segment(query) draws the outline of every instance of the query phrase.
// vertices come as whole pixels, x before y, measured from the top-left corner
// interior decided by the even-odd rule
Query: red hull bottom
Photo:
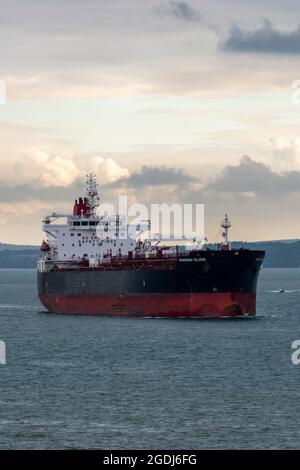
[[[137,294],[117,295],[83,294],[79,296],[60,294],[40,294],[40,300],[47,310],[54,313],[65,314],[75,314],[113,316],[154,317],[182,317],[190,318],[194,317],[205,318],[223,317],[246,316],[254,316],[256,312],[256,297],[255,293],[233,293],[227,293],[159,294]]]

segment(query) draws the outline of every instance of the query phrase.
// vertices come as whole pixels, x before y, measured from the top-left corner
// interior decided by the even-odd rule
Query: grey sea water
[[[5,341],[7,350],[7,365],[0,365],[0,449],[63,449],[76,448],[167,449],[288,448],[300,448],[300,367],[291,363],[291,343],[300,337],[300,269],[266,269],[261,272],[258,291],[258,313],[256,319],[196,320],[136,319],[100,317],[58,316],[45,313],[39,304],[36,293],[36,274],[34,270],[0,270],[0,339]],[[282,288],[287,289],[285,293],[277,292]]]

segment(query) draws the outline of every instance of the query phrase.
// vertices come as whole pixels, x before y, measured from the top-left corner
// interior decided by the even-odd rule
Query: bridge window
[[[78,221],[74,221],[73,224],[73,226],[80,226],[80,222]]]
[[[89,221],[89,226],[95,226],[96,225],[96,221]]]
[[[82,222],[81,223],[82,226],[87,226],[88,225],[88,221],[84,221]]]

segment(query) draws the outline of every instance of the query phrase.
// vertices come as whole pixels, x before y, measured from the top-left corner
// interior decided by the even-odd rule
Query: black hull
[[[125,263],[107,269],[85,268],[78,270],[60,270],[38,273],[38,290],[41,301],[48,310],[59,313],[130,314],[141,316],[179,316],[182,311],[185,316],[202,316],[203,311],[212,312],[212,316],[220,316],[220,312],[224,314],[255,314],[256,285],[261,264],[264,257],[264,251],[236,250],[238,251],[202,251],[192,252],[189,257],[180,257],[176,260],[158,260],[154,262],[147,260],[134,269]]]

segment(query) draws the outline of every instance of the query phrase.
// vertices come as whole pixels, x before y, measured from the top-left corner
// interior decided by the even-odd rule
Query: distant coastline
[[[35,268],[37,264],[37,260],[41,253],[38,246],[24,245],[18,245],[4,244],[0,243],[0,268]]]
[[[262,249],[266,251],[266,256],[263,267],[268,268],[300,268],[300,240],[275,240],[273,241],[252,242],[246,243],[238,241],[232,242],[232,247],[242,247],[252,249]],[[35,268],[36,266],[37,260],[41,253],[38,246],[30,245],[17,245],[2,243],[0,243],[0,268]],[[208,247],[215,248],[217,244],[212,244]]]

